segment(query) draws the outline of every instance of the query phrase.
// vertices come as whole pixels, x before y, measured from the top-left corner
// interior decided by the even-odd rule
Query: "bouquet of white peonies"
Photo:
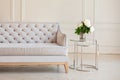
[[[94,32],[94,30],[95,30],[93,26],[91,25],[90,20],[86,19],[80,23],[75,30],[75,33],[78,35],[88,33],[86,34]]]

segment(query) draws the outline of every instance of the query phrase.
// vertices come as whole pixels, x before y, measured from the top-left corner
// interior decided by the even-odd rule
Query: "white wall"
[[[73,52],[73,45],[69,40],[70,39],[79,37],[74,34],[74,30],[76,26],[82,19],[86,18],[90,19],[96,30],[95,35],[100,45],[100,53],[111,53],[115,54],[116,53],[120,54],[120,36],[119,38],[120,30],[120,4],[119,6],[120,0],[0,0],[0,22],[20,22],[18,21],[25,22],[59,22],[61,25],[62,32],[66,33],[68,37],[69,49],[70,52]]]

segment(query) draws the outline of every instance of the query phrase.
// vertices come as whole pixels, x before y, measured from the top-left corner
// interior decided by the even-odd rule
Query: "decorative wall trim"
[[[109,21],[105,22],[101,21],[96,21],[96,0],[93,1],[94,7],[93,5],[94,10],[93,8],[93,14],[94,24],[120,24],[120,22],[113,22]]]
[[[95,24],[120,24],[119,22],[95,22]]]
[[[120,46],[114,45],[100,45],[99,49],[100,47],[100,53],[104,54],[108,53],[106,54],[120,54],[119,52],[120,52],[119,48],[120,50]],[[109,21],[110,22],[105,22],[101,21],[103,22],[99,21],[100,22],[96,21],[96,0],[93,0],[93,23],[94,25],[101,24],[101,25],[106,24],[120,24],[119,22],[111,22]],[[112,51],[112,49],[113,49],[113,50]]]
[[[21,0],[20,3],[21,8],[20,9],[20,13],[21,11],[20,16],[20,21],[23,22],[24,21],[25,13],[25,5],[26,1],[25,0]]]
[[[86,19],[85,18],[85,0],[82,0],[82,20]]]
[[[20,22],[22,22],[22,1],[24,0],[20,0]]]
[[[95,24],[95,0],[93,0],[93,27]]]
[[[15,9],[14,11],[15,7],[14,5],[15,5],[14,1],[15,2],[14,0],[10,0],[10,22],[14,22],[14,15],[15,11],[14,13]]]
[[[21,2],[21,12],[20,10],[21,14],[20,19],[21,17],[20,21],[22,22],[23,20],[23,22],[27,20],[25,19],[26,9],[26,0],[20,0]],[[82,13],[83,11],[82,15],[82,19],[85,19],[85,8],[84,10],[85,6],[85,0],[81,0],[83,5],[82,6]],[[70,23],[67,24],[74,24],[74,21],[73,23],[70,22]],[[66,23],[66,22],[65,21],[65,23]]]

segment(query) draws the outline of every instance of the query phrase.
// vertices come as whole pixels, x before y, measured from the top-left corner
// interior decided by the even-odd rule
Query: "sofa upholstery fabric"
[[[59,24],[57,23],[26,23],[10,23],[6,23],[2,22],[4,23],[0,23],[0,56],[66,56],[67,54],[66,39],[66,35],[60,32]]]
[[[66,56],[67,54],[67,48],[63,46],[64,47],[57,45],[59,44],[53,43],[31,43],[27,44],[21,43],[17,44],[17,43],[10,44],[2,43],[4,44],[0,44],[0,56]]]
[[[40,23],[13,23],[15,24],[9,23],[0,23],[0,43],[44,43],[42,42],[47,43],[51,43],[51,42],[55,43],[56,41],[57,34],[58,28],[59,25],[55,23],[44,23],[46,24]]]

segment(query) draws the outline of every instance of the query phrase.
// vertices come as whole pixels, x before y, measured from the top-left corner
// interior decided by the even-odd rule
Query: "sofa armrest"
[[[64,34],[59,30],[58,29],[57,36],[57,44],[61,46],[67,46],[67,41],[66,34]]]

